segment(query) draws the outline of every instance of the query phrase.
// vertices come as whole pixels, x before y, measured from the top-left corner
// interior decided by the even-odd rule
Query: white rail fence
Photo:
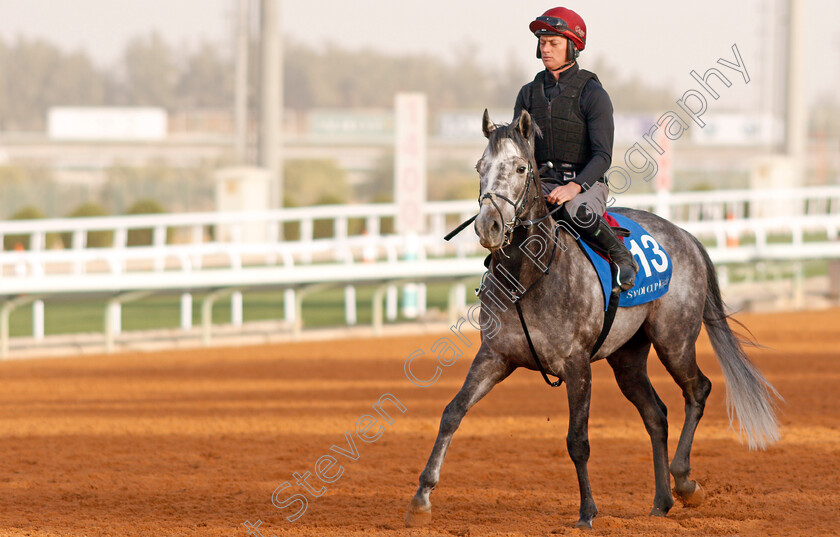
[[[209,292],[202,304],[203,339],[208,343],[211,335],[210,319],[214,302],[223,297],[231,297],[233,325],[242,322],[242,289],[283,288],[286,320],[298,336],[302,327],[300,312],[305,295],[328,286],[345,286],[346,323],[356,323],[355,285],[378,284],[374,299],[374,327],[382,329],[382,299],[387,296],[387,318],[396,317],[396,285],[407,282],[420,282],[419,309],[425,308],[424,282],[451,281],[450,316],[465,304],[465,281],[484,272],[480,260],[484,252],[469,229],[447,244],[441,236],[477,210],[477,201],[429,202],[425,209],[429,234],[409,238],[382,234],[397,211],[391,204],[310,207],[261,212],[154,215],[0,222],[0,237],[29,243],[29,250],[0,251],[0,356],[8,355],[8,319],[14,309],[32,303],[34,337],[43,338],[44,298],[61,294],[98,294],[108,296],[104,320],[106,348],[110,350],[121,329],[121,304],[159,292],[181,293],[181,329],[192,327],[192,292]],[[658,212],[704,240],[725,281],[727,265],[753,263],[764,260],[798,263],[813,259],[840,259],[840,186],[786,190],[741,190],[676,194],[619,196],[616,204]],[[112,231],[113,245],[107,248],[86,248],[88,232]],[[151,246],[127,246],[130,231],[152,230]],[[69,248],[48,250],[47,238],[55,234],[70,234]],[[281,230],[290,223],[299,229],[299,241],[281,240]],[[331,236],[314,239],[317,222],[326,220]]]
[[[113,250],[126,249],[129,230],[152,230],[152,246],[164,246],[170,233],[175,231],[181,244],[204,244],[212,234],[212,242],[249,242],[270,243],[281,242],[281,230],[284,224],[297,224],[299,228],[299,241],[307,244],[315,240],[315,223],[319,221],[332,222],[332,240],[341,241],[355,235],[380,236],[384,220],[394,219],[397,210],[394,204],[367,204],[292,208],[280,210],[227,213],[220,212],[6,221],[0,222],[0,239],[9,236],[26,238],[32,251],[47,250],[47,237],[51,234],[68,234],[72,237],[66,248],[74,250],[85,250],[89,231],[113,231]],[[709,191],[665,194],[620,195],[615,198],[615,205],[652,211],[678,224],[698,222],[798,216],[824,216],[840,214],[840,185],[794,189]],[[478,206],[475,200],[427,202],[425,212],[430,236],[442,236],[454,225],[474,214]],[[351,221],[356,224],[356,232],[351,234]],[[464,240],[460,238],[455,247],[464,246]],[[440,240],[440,247],[445,248],[447,244]]]

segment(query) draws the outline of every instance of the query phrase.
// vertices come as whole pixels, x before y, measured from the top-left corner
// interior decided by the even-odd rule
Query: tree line
[[[234,71],[231,50],[206,42],[192,48],[175,46],[156,32],[129,39],[115,66],[97,66],[86,53],[81,51],[68,52],[45,40],[20,37],[12,41],[0,40],[0,131],[36,131],[44,129],[47,108],[54,106],[160,106],[171,112],[212,108],[231,108],[233,99]],[[468,47],[452,61],[426,55],[386,54],[368,50],[347,50],[334,44],[317,49],[294,41],[286,42],[284,53],[284,107],[303,111],[315,107],[348,107],[390,108],[393,104],[393,95],[399,91],[419,91],[427,94],[432,111],[450,109],[511,108],[520,87],[531,79],[536,65],[527,59],[510,58],[501,70],[489,70],[467,53]],[[641,80],[620,80],[610,66],[597,58],[586,66],[597,72],[613,97],[616,109],[624,111],[662,110],[672,97],[667,91],[650,87]],[[254,42],[250,53],[251,103],[255,104],[258,85],[257,46]]]
[[[206,43],[193,50],[178,49],[165,41],[158,33],[133,38],[127,44],[117,65],[111,68],[97,67],[85,52],[67,52],[46,40],[21,38],[10,43],[0,39],[0,129],[10,131],[24,131],[43,130],[48,108],[52,106],[158,106],[173,110],[228,106],[232,98],[232,72],[230,62],[214,47]]]

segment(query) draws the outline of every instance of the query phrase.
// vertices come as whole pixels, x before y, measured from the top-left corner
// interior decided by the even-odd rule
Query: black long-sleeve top
[[[596,80],[590,79],[582,89],[579,101],[581,112],[586,121],[591,149],[591,159],[572,180],[586,189],[602,178],[610,166],[614,139],[613,107],[608,93]],[[570,69],[560,73],[557,81],[551,72],[546,72],[544,88],[546,97],[549,101],[559,95],[568,85],[569,79],[580,69],[576,62]],[[514,118],[524,109],[530,111],[530,86],[533,81],[521,87],[515,103]]]

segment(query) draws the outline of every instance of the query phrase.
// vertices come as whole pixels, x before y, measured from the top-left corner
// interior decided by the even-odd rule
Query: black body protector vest
[[[540,165],[551,160],[558,171],[564,170],[578,172],[584,168],[591,158],[591,150],[586,122],[580,110],[580,96],[583,88],[590,79],[599,80],[594,73],[581,69],[570,80],[567,87],[556,97],[549,102],[545,96],[544,83],[546,71],[539,72],[531,84],[531,104],[529,112],[543,133],[543,137],[536,137],[535,146],[535,160]]]

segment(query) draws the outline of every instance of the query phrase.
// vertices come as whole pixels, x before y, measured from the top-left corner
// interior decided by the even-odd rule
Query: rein
[[[502,217],[502,211],[496,203],[494,198],[498,198],[508,203],[514,207],[514,218],[509,222],[503,222],[505,227],[505,239],[502,247],[509,245],[513,229],[517,227],[533,225],[549,217],[562,206],[562,204],[540,218],[531,220],[521,220],[519,217],[521,211],[524,207],[524,202],[530,189],[531,182],[535,182],[535,175],[531,164],[529,161],[529,172],[526,181],[526,187],[516,202],[511,201],[510,199],[502,195],[491,192],[487,192],[478,198],[479,205],[488,198]],[[478,214],[475,214],[454,229],[444,237],[444,240],[449,241],[469,225],[477,218]],[[553,163],[549,161],[538,170],[537,174],[541,175],[548,170],[553,168]],[[538,198],[538,194],[535,192],[534,200]]]

